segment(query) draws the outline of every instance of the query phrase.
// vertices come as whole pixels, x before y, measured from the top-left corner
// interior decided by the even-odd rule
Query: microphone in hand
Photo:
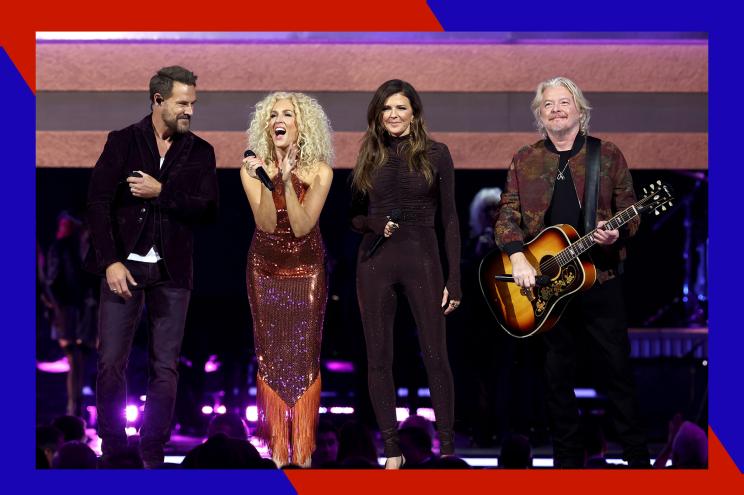
[[[270,178],[267,173],[263,167],[257,167],[255,170],[256,175],[261,182],[265,187],[271,191],[274,191],[274,186]],[[255,154],[252,150],[248,149],[244,153],[244,158],[255,157]]]
[[[367,253],[367,257],[371,257],[382,244],[386,238],[383,233],[375,239],[375,241]],[[402,213],[400,209],[394,209],[389,217],[389,221],[394,223],[398,223],[402,217]]]

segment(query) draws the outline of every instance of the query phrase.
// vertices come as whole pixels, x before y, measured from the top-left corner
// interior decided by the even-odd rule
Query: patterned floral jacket
[[[509,168],[505,190],[501,197],[498,216],[495,226],[495,240],[498,247],[509,255],[522,250],[524,244],[545,229],[545,215],[551,203],[560,156],[547,148],[545,140],[541,140],[531,145],[525,146],[514,155]],[[609,220],[614,214],[636,202],[632,179],[624,157],[616,145],[602,140],[600,164],[600,184],[596,219]],[[640,221],[637,217],[621,228],[621,238],[611,246],[596,246],[589,252],[598,270],[598,280],[602,282],[615,276],[621,269],[621,263],[626,257],[625,240],[637,231]],[[586,149],[586,145],[568,162],[582,211],[585,185]]]

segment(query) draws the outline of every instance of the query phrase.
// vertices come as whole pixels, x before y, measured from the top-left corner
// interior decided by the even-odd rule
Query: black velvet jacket
[[[161,169],[151,114],[141,121],[128,127],[110,133],[102,153],[93,170],[88,191],[88,215],[92,244],[85,263],[86,269],[102,275],[108,266],[117,261],[123,262],[131,251],[147,251],[151,245],[156,244],[174,286],[191,289],[193,284],[192,254],[193,250],[193,228],[195,224],[213,220],[216,216],[218,197],[215,154],[212,145],[190,132],[176,135]],[[152,199],[137,198],[131,194],[126,179],[133,170],[141,170],[163,183],[159,197]]]

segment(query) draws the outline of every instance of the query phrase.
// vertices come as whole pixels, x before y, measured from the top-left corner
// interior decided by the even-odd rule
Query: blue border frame
[[[732,82],[737,80],[733,63],[742,57],[738,50],[740,26],[732,26],[739,17],[736,8],[727,7],[723,14],[716,1],[693,7],[675,2],[652,3],[633,0],[617,5],[598,3],[588,6],[590,15],[581,15],[581,5],[543,7],[536,2],[518,5],[466,0],[459,1],[435,0],[427,2],[446,30],[574,30],[590,22],[592,31],[642,30],[709,31],[710,103],[709,156],[711,184],[710,205],[710,319],[711,387],[710,424],[740,468],[744,472],[744,436],[740,417],[744,404],[740,377],[744,376],[740,349],[744,336],[740,333],[734,308],[739,307],[735,265],[727,258],[725,249],[740,238],[733,211],[725,206],[739,194],[740,166],[735,155],[731,159],[723,146],[731,142],[736,147],[738,130],[735,126],[736,103],[727,108],[724,100],[738,97]],[[35,472],[29,438],[34,426],[34,414],[18,414],[25,408],[34,407],[35,381],[32,377],[34,340],[35,299],[32,295],[31,272],[35,266],[30,243],[35,234],[35,98],[4,51],[0,49],[0,92],[5,98],[6,110],[1,128],[8,144],[4,164],[9,226],[2,247],[2,257],[9,266],[2,289],[5,331],[12,332],[4,358],[0,362],[0,374],[6,381],[7,405],[0,414],[7,431],[6,446],[19,446],[21,454],[5,461],[5,465],[26,488],[31,474],[34,487],[63,493],[68,489],[81,490],[76,472]],[[163,470],[159,474],[103,471],[85,474],[92,490],[99,488],[115,494],[143,490],[142,481],[150,489],[173,490],[176,478],[184,493],[244,486],[252,490],[271,489],[270,493],[295,493],[281,472],[178,472],[177,478]]]

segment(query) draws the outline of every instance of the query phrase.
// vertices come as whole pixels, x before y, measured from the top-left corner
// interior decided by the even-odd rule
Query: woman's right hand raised
[[[257,167],[263,167],[266,169],[264,162],[259,158],[254,156],[250,156],[243,159],[242,164],[249,176],[255,179],[258,179],[256,172]]]

